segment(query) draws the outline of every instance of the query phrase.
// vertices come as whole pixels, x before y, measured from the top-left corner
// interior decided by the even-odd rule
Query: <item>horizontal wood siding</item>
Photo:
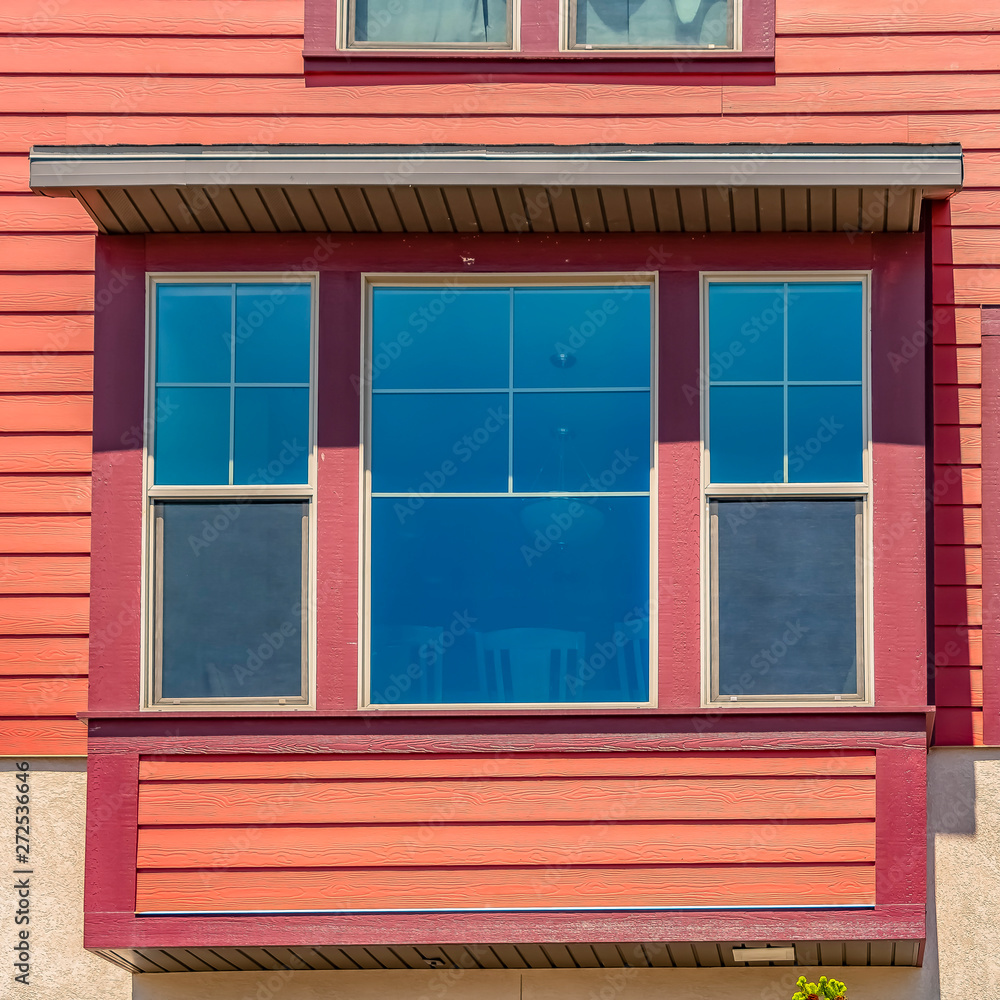
[[[545,755],[528,753],[512,758],[441,756],[146,758],[139,765],[137,911],[390,910],[486,907],[805,906],[820,883],[828,900],[847,905],[874,904],[875,854],[875,753],[791,753],[748,752]]]
[[[200,143],[489,143],[962,142],[967,156],[967,187],[934,217],[934,447],[939,476],[928,486],[933,512],[937,627],[934,654],[949,712],[938,714],[938,742],[970,742],[983,726],[974,682],[981,606],[976,548],[982,543],[979,471],[981,404],[978,374],[978,309],[1000,301],[1000,118],[995,107],[1000,81],[1000,11],[972,0],[777,0],[776,86],[716,85],[682,87],[504,84],[306,88],[301,78],[302,0],[265,0],[236,4],[205,0],[126,2],[122,0],[6,0],[0,7],[0,514],[23,519],[0,527],[0,557],[86,555],[80,521],[89,515],[89,438],[85,399],[91,388],[93,223],[75,200],[34,197],[27,188],[27,151],[35,144]],[[37,642],[41,651],[86,634],[86,602],[76,574],[39,560],[35,579],[24,579],[20,562],[0,599],[0,670],[4,642]],[[74,721],[65,742],[50,727],[32,743],[36,721],[27,690],[1,752],[83,752],[82,727]],[[37,677],[54,659],[20,659],[24,677]]]

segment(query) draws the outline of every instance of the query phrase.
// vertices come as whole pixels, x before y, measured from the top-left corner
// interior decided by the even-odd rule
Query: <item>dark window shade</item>
[[[741,498],[710,501],[713,589],[713,647],[720,696],[859,695],[861,550],[863,502],[859,499],[767,500]]]
[[[154,505],[156,582],[156,652],[160,665],[162,699],[227,699],[302,698],[304,577],[307,502],[165,502]]]
[[[355,25],[354,36],[356,41],[389,45],[453,44],[503,44],[508,41],[507,8],[505,0],[355,0]]]

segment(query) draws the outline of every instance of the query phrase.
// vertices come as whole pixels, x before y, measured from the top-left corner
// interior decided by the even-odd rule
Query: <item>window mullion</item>
[[[234,485],[234,450],[235,428],[235,369],[236,347],[236,286],[234,282],[231,286],[231,330],[230,335],[231,345],[230,374],[229,443],[229,485]]]

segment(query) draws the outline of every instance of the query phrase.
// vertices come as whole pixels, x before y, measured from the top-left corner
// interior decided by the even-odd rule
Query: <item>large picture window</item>
[[[649,703],[652,426],[652,285],[628,283],[487,285],[373,283],[369,290],[368,355],[366,606],[367,702],[373,706],[439,704]]]
[[[725,703],[778,699],[806,701],[862,701],[867,699],[868,565],[870,506],[868,391],[868,279],[866,275],[802,276],[754,278],[705,277],[704,288],[704,490],[707,567],[705,631],[710,701]]]
[[[309,281],[240,278],[232,282],[216,278],[152,279],[150,289],[147,491],[148,505],[148,657],[151,667],[146,704],[164,706],[232,703],[300,706],[309,703],[309,588],[313,494],[312,398],[314,288]]]

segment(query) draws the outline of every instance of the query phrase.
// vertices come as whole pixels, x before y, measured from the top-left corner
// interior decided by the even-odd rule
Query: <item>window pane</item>
[[[244,502],[235,504],[193,503],[166,503],[155,506],[157,526],[157,573],[162,575],[160,628],[162,632],[161,669],[163,698],[222,698],[301,697],[302,689],[303,536],[308,507],[303,503]]]
[[[158,382],[230,382],[231,372],[232,293],[230,285],[190,284],[157,284],[156,289],[156,378]]]
[[[784,413],[783,390],[780,386],[772,387],[713,386],[710,391],[710,425],[709,429],[710,477],[712,483],[761,483],[782,482],[784,474]]]
[[[790,482],[861,482],[863,478],[863,403],[861,386],[790,386],[788,390],[788,469]]]
[[[787,501],[729,500],[710,503],[716,549],[714,556],[718,607],[717,640],[719,691],[722,696],[858,694],[859,620],[858,584],[862,502],[858,500]]]
[[[222,485],[229,483],[229,458],[230,388],[192,388],[170,387],[157,389],[154,437],[154,476],[156,485]]]
[[[732,45],[732,0],[620,0],[577,0],[577,44],[653,47],[665,46],[687,48],[718,46],[728,47]]]
[[[355,0],[355,39],[360,42],[389,44],[504,43],[507,39],[506,0]]]
[[[729,381],[783,381],[784,374],[784,289],[782,284],[744,284],[714,283],[709,286],[709,342],[708,375],[712,382]]]
[[[415,511],[396,498],[372,499],[371,570],[371,701],[378,703],[422,703],[646,701],[648,697],[649,506],[647,497],[530,499],[531,498],[431,498]]]
[[[254,388],[236,387],[235,392],[234,483],[257,485],[308,483],[309,447],[309,390],[305,388]]]
[[[513,417],[513,462],[514,490],[520,492],[648,491],[650,487],[650,398],[648,392],[565,392],[561,393],[519,393],[515,395]]]
[[[505,492],[508,486],[509,418],[507,393],[401,394],[374,394],[372,400],[372,489],[376,492]]]
[[[648,287],[604,288],[519,289],[514,292],[514,386],[525,388],[551,388],[605,386],[636,387],[648,386],[650,377],[650,292]]]
[[[790,283],[789,288],[788,311],[788,376],[790,380],[850,381],[862,379],[863,347],[863,293],[861,282],[847,283]]]
[[[237,382],[309,382],[311,313],[310,308],[310,285],[245,283],[238,286],[236,296],[236,347],[235,374]]]
[[[373,339],[369,376],[373,389],[506,388],[509,384],[510,321],[510,289],[460,289],[439,287],[431,289],[407,289],[379,288],[373,291]]]

